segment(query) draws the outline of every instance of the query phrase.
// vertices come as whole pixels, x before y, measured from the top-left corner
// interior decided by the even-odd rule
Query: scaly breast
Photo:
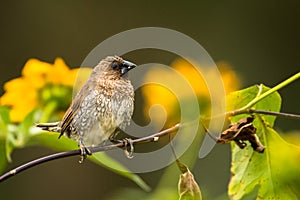
[[[107,140],[111,134],[113,134],[117,127],[124,129],[130,122],[134,107],[134,91],[130,81],[120,81],[106,82],[98,85],[97,89],[93,92],[94,96],[86,99],[89,101],[88,105],[94,105],[94,107],[89,109],[90,112],[85,115],[87,116],[81,116],[81,120],[89,121],[90,127],[84,131],[83,135],[84,141],[86,145],[97,145]]]

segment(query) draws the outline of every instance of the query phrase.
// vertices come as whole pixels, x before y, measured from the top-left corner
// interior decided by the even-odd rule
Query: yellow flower
[[[188,62],[182,59],[179,59],[171,64],[173,71],[160,68],[155,68],[147,73],[145,77],[145,82],[151,83],[161,83],[159,84],[149,84],[142,88],[142,92],[145,98],[145,102],[144,113],[147,115],[151,106],[158,104],[162,106],[165,110],[167,115],[167,119],[173,120],[175,115],[176,116],[180,115],[180,113],[178,101],[186,101],[194,96],[196,96],[200,103],[200,107],[205,107],[204,110],[208,109],[210,97],[209,91],[204,79],[195,67]],[[224,62],[218,62],[217,66],[222,78],[223,83],[226,93],[239,89],[240,84],[239,80],[235,72],[231,69],[230,65]],[[160,122],[166,117],[160,113],[160,111],[155,109],[151,111],[154,117],[153,120]],[[204,76],[213,76],[215,70],[211,68],[203,68],[199,67]],[[190,85],[189,87],[184,85]]]
[[[69,105],[71,100],[72,88],[77,75],[78,69],[70,69],[61,58],[56,58],[54,64],[47,63],[36,59],[29,59],[26,63],[22,71],[22,76],[18,78],[8,81],[4,86],[5,93],[0,99],[0,105],[5,106],[11,107],[10,117],[13,122],[19,122],[30,112],[34,109],[39,106],[42,108],[50,101],[60,101],[64,102],[63,105]],[[59,102],[56,104],[61,105]]]

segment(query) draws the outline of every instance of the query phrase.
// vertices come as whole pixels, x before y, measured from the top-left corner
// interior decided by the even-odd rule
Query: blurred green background
[[[263,83],[269,86],[273,86],[300,70],[299,54],[300,40],[300,1],[223,1],[142,1],[35,1],[15,1],[1,2],[0,13],[0,52],[0,85],[13,78],[20,76],[21,70],[27,60],[33,57],[52,63],[56,57],[62,57],[69,66],[77,67],[94,47],[107,38],[122,31],[134,28],[150,26],[170,28],[186,34],[196,40],[205,48],[215,61],[228,61],[241,77],[244,87],[258,83]],[[87,161],[83,165],[78,164],[78,157],[55,161],[36,167],[5,182],[0,184],[1,199],[97,199],[107,199],[121,189],[126,187],[137,188],[135,184],[128,180],[105,169]],[[226,192],[229,173],[230,152],[229,145],[215,147],[212,153],[204,159],[198,161],[193,172],[202,190],[211,197],[216,197]],[[300,83],[296,82],[280,91],[283,98],[282,110],[286,112],[300,113],[299,101],[300,97]],[[32,147],[15,151],[12,157],[13,161],[9,169],[34,158],[51,153],[51,150],[38,147]],[[276,127],[280,131],[287,131],[299,129],[299,123],[294,120],[278,119]],[[153,172],[140,175],[154,189],[164,170]],[[136,63],[157,61],[167,59],[165,55],[155,54],[149,56],[142,54],[134,60]],[[4,94],[1,87],[0,94]]]

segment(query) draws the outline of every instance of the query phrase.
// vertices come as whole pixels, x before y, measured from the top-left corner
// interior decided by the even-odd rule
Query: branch
[[[263,110],[249,109],[242,110],[240,109],[236,109],[238,110],[229,111],[223,114],[216,115],[209,118],[208,117],[204,117],[200,118],[200,122],[203,128],[210,138],[214,140],[216,143],[220,143],[221,140],[212,134],[211,133],[206,127],[203,121],[205,120],[222,117],[227,117],[234,116],[242,114],[252,114],[254,113],[266,115],[273,115],[273,116],[289,118],[296,119],[300,120],[300,115],[296,114],[286,113],[270,111]],[[236,135],[240,134],[239,133],[238,131]],[[235,138],[235,137],[236,136],[232,137]]]
[[[279,112],[269,111],[263,110],[249,109],[243,110],[237,109],[239,110],[230,111],[225,113],[226,117],[233,116],[241,114],[252,114],[254,113],[267,115],[271,115],[279,117],[291,118],[296,119],[300,119],[300,115],[296,114],[287,113]]]
[[[6,173],[1,176],[0,177],[0,182],[2,182],[7,179],[19,173],[28,169],[46,162],[62,158],[69,157],[77,155],[81,155],[81,151],[79,150],[71,150],[73,151],[62,152],[53,154],[43,157],[37,159],[24,164],[14,169],[13,169]],[[179,124],[178,122],[178,124],[154,134],[140,138],[130,140],[131,144],[138,144],[150,142],[154,142],[158,140],[161,137],[177,130],[181,127],[185,125],[183,124]],[[124,148],[128,146],[129,145],[127,142],[123,141],[119,141],[118,143],[104,146],[90,147],[89,146],[89,150],[93,153],[105,151],[117,148]]]
[[[132,145],[151,142],[155,142],[161,137],[177,130],[181,127],[186,126],[188,123],[182,124],[178,123],[178,124],[154,134],[140,138],[136,139],[130,140],[130,144],[124,141],[117,141],[119,142],[114,144],[103,146],[89,147],[90,152],[93,153],[99,152],[106,151],[118,148],[124,148],[131,144]],[[69,157],[77,155],[81,155],[81,150],[71,150],[73,151],[62,152],[42,157],[24,164],[0,176],[0,183],[7,179],[19,173],[28,169],[46,162],[62,158]],[[269,115],[273,115],[282,117],[286,117],[300,119],[300,115],[285,113],[276,112],[260,110],[250,109],[244,110],[236,110],[228,112],[210,118],[224,117],[224,115],[227,117],[242,114],[250,114],[255,113]],[[200,121],[205,130],[211,138],[212,137],[217,143],[217,139],[213,136],[210,133],[204,125],[200,119]],[[202,117],[203,121],[207,117]]]
[[[283,117],[295,119],[300,119],[300,115],[288,113],[278,112],[268,111],[260,110],[250,109],[249,112],[251,113],[255,113],[268,115],[272,115],[280,117]]]
[[[202,120],[208,120],[223,117],[229,117],[238,115],[243,114],[252,114],[254,113],[268,115],[273,115],[273,116],[289,118],[294,119],[300,119],[300,115],[299,114],[295,114],[280,112],[268,111],[264,110],[248,109],[244,110],[236,109],[238,110],[229,111],[223,114],[213,115],[215,116],[209,117],[201,117]]]

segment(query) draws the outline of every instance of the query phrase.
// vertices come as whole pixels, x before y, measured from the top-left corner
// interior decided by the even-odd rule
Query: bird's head
[[[133,63],[122,59],[121,57],[117,56],[109,56],[102,60],[101,60],[97,67],[95,69],[96,72],[106,76],[107,76],[126,77],[127,73],[127,72],[136,67],[136,64]]]
[[[122,77],[124,75],[127,73],[127,72],[136,67],[137,66],[133,63],[122,59],[121,57],[116,56],[113,58],[115,58],[112,62],[112,64],[110,65],[112,69],[120,72]]]

